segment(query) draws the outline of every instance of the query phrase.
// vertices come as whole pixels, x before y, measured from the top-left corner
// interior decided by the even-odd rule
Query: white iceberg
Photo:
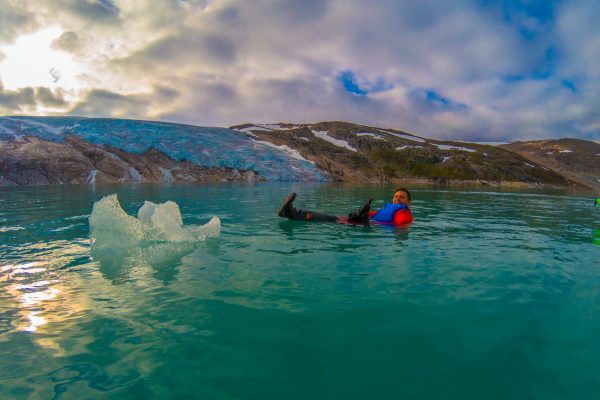
[[[183,226],[183,220],[178,205],[173,201],[157,204],[147,201],[139,210],[136,218],[125,213],[118,201],[116,194],[105,197],[95,203],[90,218],[90,235],[95,247],[126,247],[134,245],[149,245],[155,243],[197,243],[211,237],[218,237],[220,233],[220,221],[219,217],[213,217],[207,224],[199,226],[195,225]]]

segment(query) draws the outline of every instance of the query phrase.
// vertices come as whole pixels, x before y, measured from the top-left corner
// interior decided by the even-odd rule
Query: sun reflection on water
[[[60,270],[55,267],[65,264],[64,249],[50,255],[46,260],[30,261],[18,264],[16,263],[0,266],[0,280],[7,283],[1,303],[11,303],[13,308],[17,310],[17,316],[12,321],[12,332],[22,332],[36,335],[33,339],[39,346],[59,352],[64,351],[59,343],[60,337],[58,333],[68,329],[65,325],[71,324],[74,316],[80,314],[86,309],[88,302],[81,298],[74,289],[74,282],[63,279]],[[44,332],[42,336],[37,335]]]
[[[37,315],[41,312],[37,311],[32,311],[29,315],[28,317],[30,321],[31,322],[29,326],[25,327],[24,330],[28,332],[33,332],[37,331],[37,328],[47,323],[47,321],[43,316],[39,316]]]

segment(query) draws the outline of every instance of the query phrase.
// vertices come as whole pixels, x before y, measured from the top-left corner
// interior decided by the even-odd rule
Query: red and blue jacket
[[[409,207],[403,204],[395,204],[387,203],[383,208],[377,211],[373,211],[369,212],[369,217],[376,222],[384,224],[397,225],[405,225],[413,222],[413,218]]]

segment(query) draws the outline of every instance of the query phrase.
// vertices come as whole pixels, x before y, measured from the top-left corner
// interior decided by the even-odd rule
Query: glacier
[[[188,161],[206,167],[230,168],[237,170],[253,170],[269,181],[331,181],[330,177],[318,169],[314,163],[297,157],[284,150],[254,140],[243,133],[231,129],[215,127],[204,127],[162,122],[105,118],[63,117],[0,117],[0,141],[17,140],[27,135],[54,142],[62,142],[66,136],[76,136],[96,145],[108,145],[129,153],[142,154],[153,148],[178,161]]]

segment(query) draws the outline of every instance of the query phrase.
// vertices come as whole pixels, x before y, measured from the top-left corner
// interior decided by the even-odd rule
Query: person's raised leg
[[[278,213],[280,217],[286,218],[294,220],[318,221],[333,222],[337,221],[337,217],[317,212],[310,211],[306,211],[301,209],[297,209],[293,207],[293,202],[297,196],[296,193],[291,193],[284,201]]]
[[[293,206],[293,202],[295,199],[297,195],[294,191],[292,193],[288,195],[286,199],[284,201],[278,213],[278,216],[285,218],[295,219],[296,218],[291,218],[296,215],[297,211]]]

